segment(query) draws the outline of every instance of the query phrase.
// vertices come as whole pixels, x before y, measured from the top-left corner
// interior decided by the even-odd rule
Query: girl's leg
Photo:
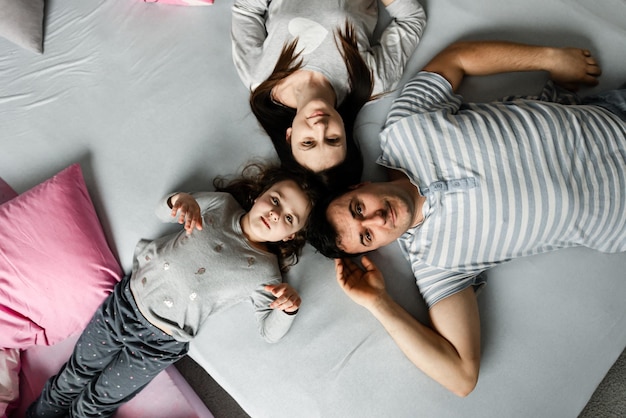
[[[96,311],[78,340],[71,356],[67,363],[63,365],[58,374],[50,378],[46,383],[40,396],[29,408],[27,412],[27,417],[63,417],[67,416],[71,403],[94,377],[98,375],[115,356],[120,348],[110,344],[105,347],[101,343],[102,337],[110,335],[109,322],[110,311],[115,302],[116,295],[114,290]]]
[[[161,371],[187,353],[188,344],[177,341],[148,322],[137,309],[127,281],[119,287],[118,302],[108,323],[113,331],[110,335],[114,337],[113,342],[101,337],[96,343],[105,348],[110,344],[115,355],[97,377],[90,382],[72,403],[70,410],[70,417],[106,417],[112,415],[119,406],[133,397]],[[121,350],[114,349],[121,344]]]
[[[64,365],[59,373],[47,382],[41,395],[29,409],[27,413],[27,417],[64,417],[68,415],[78,417],[105,417],[111,415],[121,404],[130,399],[147,384],[162,370],[186,354],[188,345],[177,341],[148,322],[138,310],[129,288],[129,278],[124,278],[97,311],[78,341],[70,360]]]
[[[69,417],[109,417],[124,403],[131,399],[153,379],[156,375],[182,357],[187,353],[187,344],[175,341],[161,331],[144,335],[128,343],[98,377],[88,385],[72,403]]]

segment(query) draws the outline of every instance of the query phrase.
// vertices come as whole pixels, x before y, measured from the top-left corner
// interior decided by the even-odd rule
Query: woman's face
[[[290,144],[293,156],[299,164],[315,172],[319,172],[335,166],[344,161],[347,152],[346,137],[343,121],[336,109],[325,102],[320,100],[313,100],[298,110],[291,126],[286,133],[286,139]]]

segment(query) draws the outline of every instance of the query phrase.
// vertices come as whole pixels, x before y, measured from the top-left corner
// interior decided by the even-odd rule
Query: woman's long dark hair
[[[362,156],[354,138],[354,127],[356,118],[361,108],[371,97],[373,86],[371,71],[359,53],[355,30],[347,21],[343,30],[338,30],[336,38],[341,44],[341,50],[349,76],[349,91],[344,100],[336,109],[343,119],[346,134],[347,150],[345,161],[336,166],[316,173],[329,188],[343,188],[360,182],[363,166]],[[297,39],[284,46],[272,74],[251,93],[250,104],[253,112],[262,127],[270,137],[281,161],[286,167],[293,167],[300,166],[294,158],[290,147],[286,140],[286,130],[291,126],[297,110],[275,102],[272,98],[271,91],[284,78],[301,68],[302,64],[300,53],[296,53]]]
[[[315,204],[322,194],[323,187],[319,184],[319,179],[302,169],[289,169],[272,165],[266,165],[256,162],[252,162],[245,166],[240,177],[228,180],[224,177],[216,177],[212,183],[217,191],[226,192],[232,195],[246,212],[250,211],[256,199],[275,184],[282,181],[291,180],[295,182],[305,194],[310,204],[311,214]],[[282,272],[288,270],[290,266],[295,265],[306,241],[306,232],[309,222],[310,214],[303,227],[292,240],[266,243],[268,249],[278,257],[280,267]]]

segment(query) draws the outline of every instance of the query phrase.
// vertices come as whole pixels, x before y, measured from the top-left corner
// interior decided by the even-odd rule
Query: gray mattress
[[[234,71],[230,51],[230,1],[217,0],[213,6],[200,8],[150,4],[137,0],[48,0],[46,6],[44,54],[38,55],[0,39],[0,175],[20,193],[74,162],[80,162],[109,242],[127,271],[130,267],[133,249],[138,239],[158,237],[167,229],[153,217],[153,207],[161,196],[172,190],[207,190],[214,176],[235,173],[251,157],[276,159],[270,142],[262,133],[248,109],[247,92]],[[482,363],[480,379],[474,392],[465,399],[456,398],[411,365],[373,317],[345,297],[334,280],[333,263],[307,247],[300,263],[288,274],[288,281],[299,290],[304,303],[293,328],[280,344],[268,345],[258,336],[251,306],[243,303],[213,317],[192,345],[190,355],[216,379],[252,417],[529,417],[576,417],[626,344],[626,254],[608,255],[577,248],[517,260],[490,271],[489,283],[479,296],[482,332]],[[442,47],[459,38],[498,38],[531,43],[582,46],[593,50],[604,68],[600,86],[582,94],[613,88],[626,81],[626,1],[528,0],[519,3],[494,0],[425,0],[429,19],[426,32],[406,71],[405,81]],[[426,311],[410,271],[396,244],[372,255],[385,274],[392,294],[411,313],[426,322]],[[536,94],[545,78],[545,74],[516,74],[468,80],[461,92],[469,99],[482,100],[509,94]],[[381,179],[383,172],[373,164],[378,152],[377,135],[394,94],[366,106],[356,128],[366,159],[366,179]]]

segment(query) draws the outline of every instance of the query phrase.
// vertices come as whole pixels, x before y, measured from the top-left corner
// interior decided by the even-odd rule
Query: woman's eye
[[[272,202],[274,205],[278,205],[279,201],[278,202],[278,198],[274,197],[272,197]]]
[[[355,208],[355,210],[357,214],[362,215],[362,206],[359,204],[357,204]]]
[[[293,216],[291,215],[287,215],[286,218],[287,222],[291,224],[293,223]]]
[[[302,142],[302,145],[306,147],[312,147],[313,145],[313,141],[309,140],[306,140]]]
[[[340,138],[336,137],[334,138],[327,138],[326,142],[332,145],[335,145],[339,143],[340,142]]]
[[[369,230],[365,232],[365,239],[369,242],[371,242],[372,238],[370,231]]]

